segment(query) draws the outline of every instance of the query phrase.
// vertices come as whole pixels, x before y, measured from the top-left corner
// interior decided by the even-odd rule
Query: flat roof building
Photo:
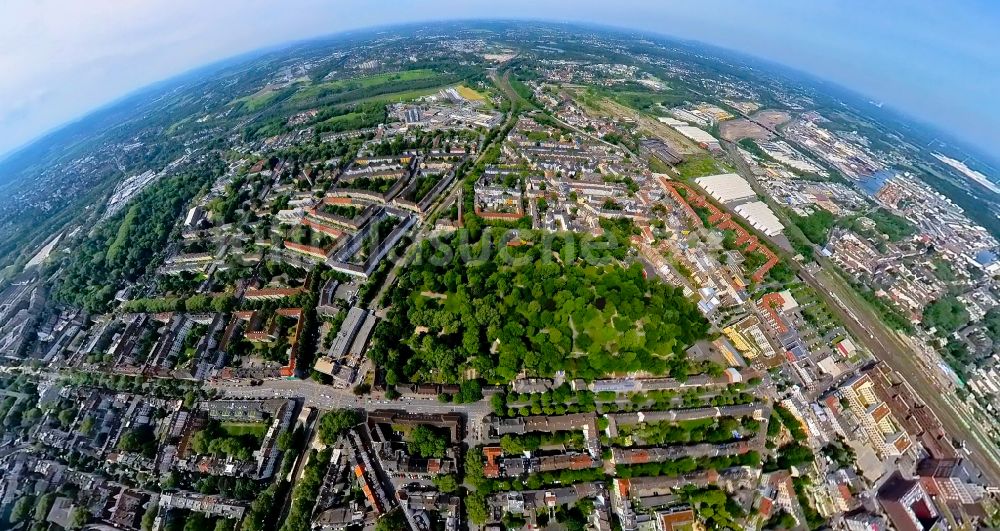
[[[694,180],[695,182],[714,198],[719,201],[726,204],[735,203],[751,200],[756,200],[757,196],[748,182],[738,174],[732,173],[701,177]]]
[[[981,499],[985,493],[984,482],[981,474],[969,460],[960,458],[954,459],[938,459],[928,458],[919,463],[916,472],[923,486],[929,494],[965,504],[972,504]]]
[[[904,478],[897,472],[879,489],[877,498],[892,522],[893,526],[900,531],[928,531],[936,529],[944,529],[942,520],[937,508],[927,493],[918,481]]]
[[[360,330],[364,324],[368,314],[367,310],[356,305],[349,310],[333,342],[328,354],[332,358],[336,359],[346,355],[354,340]]]
[[[678,126],[673,126],[675,130],[691,140],[708,149],[715,149],[719,148],[719,140],[707,132],[697,127],[686,125],[676,125]]]
[[[780,221],[771,209],[764,203],[760,201],[753,201],[737,205],[734,209],[739,215],[745,219],[756,229],[768,236],[774,236],[781,233],[784,228]]]
[[[851,406],[848,410],[863,428],[875,450],[883,457],[901,455],[912,448],[913,444],[906,430],[901,427],[892,412],[891,408],[879,395],[879,383],[868,374],[862,373],[843,383],[838,389],[838,396],[847,400]]]

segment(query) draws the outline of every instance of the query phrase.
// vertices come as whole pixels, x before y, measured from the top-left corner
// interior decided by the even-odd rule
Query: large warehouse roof
[[[683,135],[698,143],[707,145],[716,144],[720,141],[707,132],[697,127],[685,125],[675,125],[674,128]]]
[[[764,202],[757,201],[737,205],[734,210],[741,216],[747,220],[753,227],[769,236],[773,236],[781,233],[784,227],[776,216]]]
[[[755,193],[748,182],[739,175],[732,173],[708,176],[695,179],[695,182],[709,193],[713,197],[717,200],[724,203],[731,203],[756,197]]]

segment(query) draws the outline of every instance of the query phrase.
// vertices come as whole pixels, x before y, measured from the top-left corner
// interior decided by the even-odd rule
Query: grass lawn
[[[279,95],[281,91],[268,88],[266,88],[257,92],[257,93],[234,100],[234,103],[239,103],[243,105],[243,110],[251,112],[265,107],[269,104]]]
[[[704,154],[703,156],[693,157],[674,167],[680,178],[687,179],[717,174],[721,172],[720,168],[712,157]]]
[[[600,102],[601,98],[595,91],[591,91],[580,91],[575,94],[575,99],[586,108],[597,113],[605,111]]]
[[[254,111],[266,107],[270,102],[276,98],[278,92],[270,92],[257,96],[258,95],[253,96],[244,102],[245,109],[249,111]]]
[[[413,100],[422,97],[434,94],[446,87],[445,85],[422,89],[418,89],[407,91],[383,94],[358,100],[354,103],[382,102],[387,103],[393,103]]]
[[[462,97],[472,101],[481,101],[485,100],[485,96],[479,92],[471,88],[464,85],[459,85],[455,87],[457,91]]]
[[[359,112],[349,112],[351,113],[333,117],[318,123],[316,126],[328,127],[330,131],[343,131],[355,129],[362,129],[375,126],[382,122],[382,116],[373,113]]]
[[[268,428],[268,424],[262,423],[225,422],[220,425],[228,436],[235,437],[249,435],[259,440],[263,438]]]
[[[631,91],[607,91],[608,96],[624,105],[640,111],[649,109],[656,103],[664,101],[664,95],[660,93]]]
[[[428,69],[418,69],[380,74],[367,77],[338,80],[315,84],[302,88],[292,97],[292,101],[299,101],[313,99],[326,95],[353,90],[371,88],[388,84],[434,78],[440,74]]]
[[[318,123],[317,125],[335,125],[340,123],[347,122],[352,120],[364,118],[364,113],[358,112],[352,112],[347,114],[336,116],[333,117]]]
[[[649,167],[651,171],[655,173],[668,174],[670,173],[670,167],[655,156],[650,156],[648,162]]]
[[[348,83],[355,82],[359,83],[362,88],[383,84],[387,82],[408,81],[435,77],[438,73],[429,69],[418,69],[414,70],[409,70],[398,72],[386,73],[368,77],[349,80]]]

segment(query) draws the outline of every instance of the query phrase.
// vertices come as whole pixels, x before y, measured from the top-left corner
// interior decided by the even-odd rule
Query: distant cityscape
[[[556,25],[471,22],[392,30],[270,52],[94,116],[94,134],[24,168],[34,181],[3,185],[0,300],[0,528],[163,530],[579,530],[810,529],[877,530],[988,529],[1000,526],[1000,372],[1000,252],[997,183],[946,148],[889,127],[849,102],[688,45]]]

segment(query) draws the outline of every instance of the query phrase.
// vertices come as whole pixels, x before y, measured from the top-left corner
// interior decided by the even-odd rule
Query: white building
[[[784,227],[776,216],[766,204],[760,201],[755,201],[737,205],[734,209],[739,215],[745,219],[755,228],[768,236],[774,236],[781,233]]]
[[[673,127],[681,134],[707,149],[719,149],[720,145],[718,139],[702,129],[692,126],[681,125]]]
[[[732,173],[707,176],[695,179],[696,183],[715,199],[726,204],[743,202],[749,200],[756,200],[756,194],[747,181],[737,174]]]

